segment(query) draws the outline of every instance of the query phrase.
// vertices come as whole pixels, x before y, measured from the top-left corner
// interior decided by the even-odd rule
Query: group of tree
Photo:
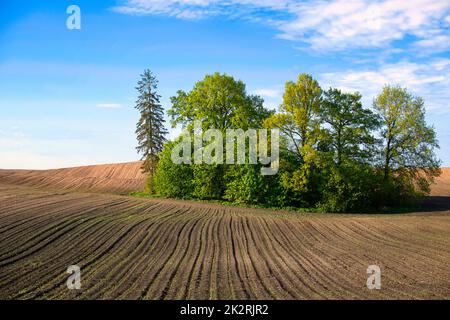
[[[137,129],[139,145],[137,150],[143,153],[144,171],[149,173],[148,191],[165,197],[225,200],[245,204],[272,207],[292,207],[313,208],[329,212],[351,212],[395,206],[422,196],[429,193],[431,184],[440,173],[440,163],[433,152],[438,145],[434,129],[426,123],[424,102],[422,98],[414,96],[403,87],[386,85],[374,100],[371,108],[363,107],[360,93],[349,93],[333,88],[324,91],[313,77],[307,74],[300,74],[296,82],[288,81],[285,86],[283,99],[278,111],[265,109],[262,97],[248,94],[244,83],[228,75],[215,73],[196,83],[190,92],[180,91],[170,99],[172,106],[168,112],[173,126],[180,125],[195,136],[193,121],[200,121],[204,130],[211,128],[219,129],[225,134],[226,129],[275,128],[281,131],[279,173],[272,176],[260,175],[261,164],[246,163],[237,165],[196,163],[190,164],[174,164],[171,159],[172,151],[181,138],[170,141],[165,141],[164,116],[157,91],[156,78],[147,70],[138,84],[139,96],[136,107],[142,113]]]

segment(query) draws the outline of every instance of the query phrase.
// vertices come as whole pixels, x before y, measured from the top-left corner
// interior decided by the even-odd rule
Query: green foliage
[[[293,205],[304,207],[312,207],[317,204],[321,196],[320,183],[321,185],[320,177],[321,179],[320,172],[322,170],[313,163],[307,162],[299,165],[299,167],[292,171],[281,171],[281,185],[288,193]]]
[[[193,178],[192,182],[193,188],[193,196],[200,199],[221,199],[223,195],[224,189],[224,175],[225,167],[224,165],[202,164],[193,165]]]
[[[148,174],[147,174],[145,178],[143,193],[148,194],[153,194],[155,190],[154,191],[154,186],[153,179],[152,175]]]
[[[164,147],[163,151],[159,155],[160,159],[153,179],[154,186],[157,193],[165,197],[178,198],[188,198],[192,196],[193,184],[193,171],[191,165],[181,164],[174,164],[171,158],[172,150],[178,141],[167,142]]]
[[[402,193],[411,196],[428,193],[430,185],[440,173],[440,162],[434,154],[434,149],[439,147],[434,129],[426,124],[424,102],[422,98],[413,96],[404,88],[397,86],[385,86],[381,92],[374,101],[374,107],[381,119],[383,144],[379,153],[381,157],[380,161],[384,170],[384,181],[395,180],[395,184],[401,185]]]
[[[200,121],[204,130],[211,129],[218,129],[224,133],[228,129],[243,129],[260,127],[263,120],[272,113],[263,107],[263,101],[260,97],[247,94],[244,82],[236,80],[232,77],[225,74],[214,73],[197,82],[191,92],[178,91],[177,95],[171,98],[172,107],[168,112],[172,119],[172,125],[180,124],[192,132],[193,128],[193,121]],[[202,199],[222,199],[225,193],[225,177],[227,169],[226,165],[220,164],[193,164],[192,196]]]
[[[382,176],[370,166],[358,164],[357,163],[331,167],[324,175],[326,182],[323,187],[323,192],[321,200],[318,205],[324,212],[355,212],[379,207],[380,200],[378,196],[382,180]]]
[[[351,161],[356,161],[365,163],[373,158],[375,148],[377,141],[373,135],[373,131],[379,127],[380,123],[378,116],[374,114],[371,110],[363,108],[361,102],[361,95],[358,93],[343,93],[337,89],[330,88],[324,95],[321,111],[321,120],[329,126],[325,130],[326,134],[323,143],[334,162],[339,166],[344,162]]]
[[[262,197],[264,190],[261,188],[263,179],[258,169],[255,165],[242,165],[230,167],[227,177],[228,182],[224,198],[238,203],[253,204],[261,203]]]
[[[157,93],[157,80],[150,70],[145,70],[138,82],[136,89],[139,94],[135,108],[139,111],[140,115],[136,128],[136,132],[138,144],[136,148],[138,152],[142,154],[142,160],[144,160],[142,167],[143,171],[149,173],[150,178],[147,180],[146,189],[149,193],[153,193],[153,188],[150,182],[155,171],[158,160],[158,153],[162,151],[167,131],[164,126],[164,110],[160,103],[160,97]]]
[[[228,200],[241,204],[256,205],[260,204],[269,207],[283,207],[286,203],[286,196],[285,191],[278,180],[278,176],[265,176],[261,175],[261,165],[254,165],[246,164],[244,165],[230,166],[226,178],[227,183],[224,198]]]
[[[264,121],[265,128],[279,128],[286,142],[287,151],[295,155],[297,164],[294,169],[289,169],[281,173],[281,178],[280,180],[282,188],[287,191],[294,203],[303,206],[309,206],[314,205],[319,197],[318,190],[318,178],[317,173],[321,163],[321,155],[318,147],[324,136],[325,131],[321,127],[321,122],[320,113],[322,102],[322,90],[317,81],[307,74],[300,74],[296,83],[290,81],[286,83],[283,98],[283,102],[280,108],[281,113],[272,115]]]
[[[316,145],[320,140],[322,133],[320,126],[320,122],[319,113],[321,104],[322,90],[317,81],[307,74],[301,74],[298,78],[297,82],[288,81],[285,86],[285,92],[283,96],[283,102],[280,109],[281,113],[272,115],[264,121],[265,128],[279,128],[286,138],[289,143],[290,150],[297,154],[300,160],[304,161],[306,157],[311,157],[310,153],[314,153]]]
[[[426,124],[423,99],[410,95],[404,88],[386,86],[374,102],[375,113],[363,107],[360,93],[347,93],[331,88],[324,93],[317,81],[307,74],[301,74],[296,82],[287,82],[279,114],[265,110],[261,97],[248,95],[243,82],[225,74],[215,73],[196,83],[190,92],[179,91],[171,100],[173,105],[169,112],[173,125],[180,124],[193,134],[193,120],[201,121],[204,130],[214,128],[224,133],[227,129],[278,128],[282,134],[280,142],[280,166],[277,176],[261,176],[261,165],[245,163],[237,165],[215,164],[174,164],[171,159],[172,150],[178,141],[166,143],[158,155],[160,160],[152,180],[157,193],[167,197],[207,199],[217,201],[227,200],[237,204],[272,207],[300,207],[315,211],[330,212],[358,212],[370,210],[384,210],[388,207],[406,204],[409,200],[427,193],[434,178],[439,175],[439,163],[433,152],[438,146],[434,129]]]
[[[214,128],[223,131],[229,128],[241,128],[243,129],[259,127],[262,120],[270,114],[263,106],[263,100],[259,97],[246,94],[245,83],[236,80],[232,77],[225,74],[216,73],[206,76],[203,80],[196,83],[193,89],[187,93],[181,90],[177,92],[177,95],[171,98],[172,108],[167,112],[172,119],[172,125],[181,124],[189,129],[195,119],[201,121],[204,129]]]

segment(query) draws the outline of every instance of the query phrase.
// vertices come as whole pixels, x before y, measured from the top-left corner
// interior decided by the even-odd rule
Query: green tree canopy
[[[167,197],[188,198],[192,196],[193,184],[193,171],[192,166],[184,164],[176,164],[172,162],[172,151],[175,145],[180,142],[181,138],[174,141],[168,141],[165,145],[163,150],[159,155],[160,159],[153,179],[155,190],[158,194]]]
[[[270,112],[263,107],[263,99],[257,96],[247,94],[245,84],[226,74],[217,73],[206,75],[203,80],[196,83],[191,91],[187,92],[179,90],[177,95],[171,98],[172,107],[169,111],[173,126],[180,124],[189,131],[193,131],[194,121],[199,121],[204,131],[208,129],[217,129],[224,133],[229,129],[242,129],[257,128],[261,127],[263,119],[269,116]],[[204,164],[193,164],[192,196],[205,199],[219,199],[225,194],[225,177],[229,168],[226,164]],[[223,148],[224,154],[227,149]]]
[[[402,180],[402,184],[406,187],[424,193],[429,192],[429,186],[433,182],[434,178],[440,174],[440,161],[438,161],[434,153],[434,149],[439,147],[434,128],[426,124],[424,101],[422,98],[414,96],[405,89],[398,86],[392,86],[386,85],[378,96],[374,99],[374,107],[380,116],[382,121],[382,128],[381,135],[383,139],[383,145],[381,151],[385,182],[392,178],[398,180]]]
[[[323,132],[321,125],[320,111],[322,99],[322,90],[317,81],[307,74],[300,74],[296,82],[288,81],[285,86],[285,91],[283,97],[283,102],[280,108],[280,113],[272,115],[264,121],[264,126],[268,128],[279,128],[286,142],[286,146],[297,158],[298,164],[294,165],[293,170],[282,170],[280,181],[284,189],[292,193],[293,197],[302,205],[310,206],[316,203],[319,197],[318,186],[318,168],[320,165],[320,154],[318,151],[318,145],[323,137]]]
[[[259,127],[263,119],[270,114],[263,106],[263,101],[259,96],[247,95],[244,82],[236,80],[231,76],[217,72],[211,75],[206,75],[204,79],[196,83],[194,87],[190,92],[178,91],[176,96],[171,97],[172,107],[168,112],[172,119],[171,123],[175,127],[178,123],[188,128],[192,125],[192,121],[197,120],[201,121],[204,129],[218,129],[223,131],[229,128],[239,128],[243,129]]]
[[[373,135],[373,131],[378,128],[379,124],[378,116],[368,109],[364,109],[361,102],[361,95],[358,93],[344,93],[337,89],[331,88],[325,92],[321,110],[321,119],[329,126],[325,129],[326,135],[326,144],[332,155],[333,159],[339,167],[343,161],[351,160],[359,162],[364,162],[373,157],[376,140]]]
[[[280,113],[273,115],[265,120],[264,125],[269,128],[279,128],[286,138],[290,145],[291,149],[298,157],[302,162],[315,149],[321,137],[320,118],[320,111],[322,96],[322,90],[317,81],[307,74],[300,74],[298,78],[297,82],[288,81],[285,86],[285,91],[283,97],[283,102],[280,108]]]
[[[245,150],[245,159],[238,165],[209,162],[197,162],[174,164],[171,159],[172,150],[179,151],[180,138],[174,142],[165,143],[154,178],[156,191],[161,195],[171,197],[227,200],[239,203],[279,207],[288,206],[317,209],[328,212],[357,212],[407,204],[413,199],[427,193],[434,178],[440,174],[439,163],[433,152],[438,146],[434,129],[425,122],[424,100],[397,86],[386,86],[374,102],[374,111],[363,108],[360,93],[345,93],[332,87],[324,93],[317,81],[307,74],[300,74],[296,82],[287,81],[279,113],[268,112],[263,106],[263,100],[259,97],[246,94],[244,83],[224,74],[215,73],[196,83],[190,92],[179,91],[172,99],[172,107],[169,111],[173,125],[181,125],[190,132],[188,145],[198,145],[199,137],[194,129],[194,121],[201,121],[203,131],[215,128],[226,134],[227,129],[276,128],[281,130],[279,169],[278,174],[273,176],[261,176],[260,171],[262,164],[255,164],[247,158],[250,150]],[[232,152],[236,159],[238,149],[220,148],[225,141],[219,133],[210,133],[219,144],[209,144],[202,149],[212,158],[225,152]],[[255,142],[251,134],[245,134],[244,139]],[[188,156],[191,160],[196,159],[195,152]],[[203,142],[212,141],[207,134]]]

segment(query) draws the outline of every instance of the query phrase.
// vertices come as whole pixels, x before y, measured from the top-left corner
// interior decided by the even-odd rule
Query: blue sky
[[[285,80],[295,80],[299,73],[311,73],[325,89],[332,86],[349,91],[361,91],[365,106],[370,107],[372,99],[386,83],[400,84],[426,100],[427,120],[435,126],[441,147],[438,153],[445,166],[450,166],[450,0],[394,0],[376,1],[354,0],[309,1],[283,0],[127,0],[120,1],[60,0],[7,0],[0,2],[0,168],[32,168],[39,169],[137,160],[134,130],[138,115],[134,108],[135,86],[143,69],[150,68],[160,81],[159,87],[164,108],[170,108],[169,98],[179,89],[188,90],[206,74],[218,71],[230,74],[246,83],[248,92],[260,94],[268,107],[274,108],[280,103]],[[66,28],[67,7],[74,4],[81,8],[81,30],[70,30]],[[171,131],[171,137],[179,133],[176,129]]]

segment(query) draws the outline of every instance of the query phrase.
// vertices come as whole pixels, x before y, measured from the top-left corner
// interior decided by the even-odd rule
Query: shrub
[[[193,165],[193,178],[192,182],[193,192],[193,196],[200,199],[221,199],[223,195],[224,187],[224,173],[226,169],[224,165],[202,164]]]
[[[335,167],[331,168],[323,188],[322,198],[318,205],[321,210],[328,212],[353,212],[378,207],[382,199],[379,199],[379,189],[382,178],[375,170],[368,166],[356,164],[350,165],[346,164],[339,167]]]
[[[160,158],[153,181],[156,192],[162,196],[167,197],[184,198],[188,198],[192,196],[193,184],[193,172],[190,165],[182,164],[175,164],[172,162],[171,155],[173,148],[177,142],[169,142],[165,144],[163,151],[159,155]]]

